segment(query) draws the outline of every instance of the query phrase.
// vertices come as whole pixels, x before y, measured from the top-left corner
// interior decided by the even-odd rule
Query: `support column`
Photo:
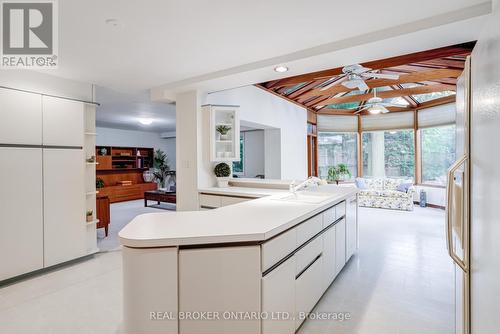
[[[199,206],[198,201],[198,154],[200,149],[198,144],[201,124],[200,115],[201,98],[199,92],[195,91],[190,91],[176,95],[176,178],[177,186],[176,191],[177,211],[189,211],[198,210]]]

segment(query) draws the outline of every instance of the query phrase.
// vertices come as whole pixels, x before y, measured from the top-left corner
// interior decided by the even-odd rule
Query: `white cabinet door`
[[[335,225],[336,229],[335,256],[336,254],[336,275],[341,271],[345,264],[346,260],[346,222],[344,218]]]
[[[43,149],[44,211],[44,263],[46,267],[83,256],[86,252],[85,198],[84,179],[84,170],[85,166],[83,150],[69,149]]]
[[[12,277],[43,268],[43,232],[42,209],[42,150],[31,148],[0,148],[0,210],[2,217],[0,221],[0,281]]]
[[[66,146],[83,146],[84,136],[84,104],[80,102],[45,96],[43,98],[43,145]]]
[[[355,196],[347,200],[346,211],[346,263],[354,253],[357,247],[358,232],[357,223],[357,197]]]
[[[296,293],[295,302],[295,308],[296,316],[295,327],[298,328],[305,319],[305,315],[312,310],[324,291],[322,281],[322,258],[319,257],[298,277],[295,282]]]
[[[0,113],[1,117],[0,124],[0,144],[21,144],[40,145],[42,142],[42,97],[37,94],[23,92],[7,89],[0,88]]]
[[[323,288],[326,290],[333,281],[336,275],[336,254],[335,250],[336,246],[336,226],[331,227],[331,228],[324,232],[323,236]]]
[[[270,316],[273,315],[278,316],[279,313],[282,317],[273,318],[266,319],[262,321],[262,334],[293,334],[295,331],[295,324],[293,317],[295,310],[295,255],[286,261],[262,278],[262,312]]]

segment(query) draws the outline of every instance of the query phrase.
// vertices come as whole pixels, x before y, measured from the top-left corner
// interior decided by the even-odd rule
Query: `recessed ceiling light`
[[[274,68],[274,71],[281,73],[286,72],[289,70],[288,67],[284,66],[278,66]]]
[[[139,121],[141,124],[146,125],[151,125],[153,122],[153,120],[149,118],[140,118]]]

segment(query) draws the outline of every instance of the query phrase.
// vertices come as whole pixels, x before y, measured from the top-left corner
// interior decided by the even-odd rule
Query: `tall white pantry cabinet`
[[[86,163],[86,158],[95,154],[95,105],[87,103],[5,88],[0,89],[0,281],[58,264],[93,253],[96,249],[95,219],[92,223],[86,223],[86,210],[95,210],[95,164]]]

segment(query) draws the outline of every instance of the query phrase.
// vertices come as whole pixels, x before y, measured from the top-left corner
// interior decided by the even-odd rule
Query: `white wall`
[[[261,175],[265,174],[265,159],[264,130],[243,131],[244,135],[244,176],[247,177],[252,178],[257,175]]]
[[[307,178],[307,147],[306,143],[307,135],[307,114],[306,109],[298,106],[283,99],[254,86],[247,86],[238,88],[209,94],[206,99],[207,104],[232,105],[239,105],[240,109],[239,116],[241,121],[246,121],[280,129],[281,148],[280,153],[280,179],[303,179]],[[266,173],[266,178],[270,178],[271,174]]]
[[[92,84],[65,79],[46,74],[28,70],[0,70],[0,86],[25,90],[51,95],[88,101],[93,101],[94,93],[94,88]]]
[[[427,194],[427,204],[437,205],[438,206],[445,207],[446,205],[446,189],[444,188],[436,187],[432,187],[420,185],[418,185],[414,188],[416,188],[416,192],[414,198],[415,202],[420,200],[420,191],[424,189]]]
[[[113,128],[97,127],[96,145],[101,146],[120,146],[143,147],[151,147],[162,150],[167,154],[169,167],[174,170],[176,169],[176,139],[174,138],[162,139],[158,133],[141,131],[116,129]]]

